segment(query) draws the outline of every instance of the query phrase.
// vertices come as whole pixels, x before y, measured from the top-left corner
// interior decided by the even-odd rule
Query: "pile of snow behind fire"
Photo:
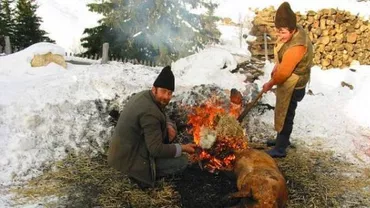
[[[103,150],[103,144],[108,140],[113,128],[111,122],[109,114],[112,110],[122,109],[122,103],[131,94],[151,87],[153,82],[160,71],[161,67],[153,68],[139,65],[125,64],[114,62],[105,65],[97,64],[86,66],[68,64],[67,70],[53,63],[45,67],[32,68],[29,63],[31,57],[35,54],[42,54],[48,52],[63,54],[63,50],[52,44],[39,43],[21,52],[0,58],[0,86],[2,90],[0,97],[0,145],[0,167],[1,171],[0,181],[3,185],[11,183],[13,176],[20,176],[23,180],[40,173],[40,167],[49,162],[61,159],[71,151],[83,151],[91,153]],[[185,96],[194,85],[201,84],[212,84],[223,89],[229,89],[233,87],[245,91],[244,75],[236,73],[232,74],[229,70],[236,68],[236,62],[230,53],[221,49],[208,49],[200,53],[180,60],[172,65],[176,78],[176,89],[175,94],[181,95],[185,102],[193,102]]]
[[[68,64],[67,70],[55,64],[50,64],[46,67],[32,68],[29,63],[30,58],[35,54],[49,52],[64,54],[60,48],[51,44],[38,44],[23,51],[11,55],[0,57],[0,111],[2,115],[0,119],[0,162],[1,168],[0,183],[5,184],[11,183],[13,175],[19,175],[28,178],[40,172],[39,167],[48,162],[61,159],[71,150],[94,152],[101,151],[112,130],[108,114],[113,109],[122,108],[122,103],[131,93],[150,88],[161,67],[156,68],[113,62],[106,65],[95,64],[86,66]],[[293,142],[309,145],[316,149],[333,150],[337,156],[361,165],[369,164],[370,147],[369,112],[366,110],[370,103],[367,92],[370,87],[370,73],[369,66],[352,65],[351,69],[336,69],[324,71],[317,67],[313,67],[311,82],[307,90],[311,91],[299,105],[292,138]],[[205,84],[212,84],[223,89],[237,88],[245,93],[250,86],[245,84],[245,75],[229,72],[237,65],[231,54],[225,50],[218,48],[209,48],[195,55],[181,59],[172,65],[176,78],[176,94],[184,96],[194,85]],[[252,139],[262,140],[273,136],[273,111],[268,111],[264,115],[256,115],[248,133]],[[267,74],[254,83],[260,87],[269,77],[273,64],[268,62],[264,69]],[[261,101],[274,106],[274,93],[266,93]],[[353,90],[340,86],[343,81],[354,86]]]

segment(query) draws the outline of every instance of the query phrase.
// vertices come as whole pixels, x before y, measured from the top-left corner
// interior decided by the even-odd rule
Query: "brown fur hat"
[[[275,27],[278,28],[283,28],[285,27],[289,29],[289,30],[293,30],[296,29],[297,25],[296,27],[297,22],[295,13],[292,10],[289,3],[287,2],[283,2],[279,7],[276,12],[275,21]]]

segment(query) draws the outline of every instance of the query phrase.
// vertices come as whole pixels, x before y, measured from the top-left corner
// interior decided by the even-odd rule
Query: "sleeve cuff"
[[[176,151],[175,158],[178,157],[180,157],[182,152],[182,149],[180,144],[174,144],[176,148]]]

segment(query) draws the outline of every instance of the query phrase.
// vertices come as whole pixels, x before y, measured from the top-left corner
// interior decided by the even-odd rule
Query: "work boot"
[[[276,139],[270,139],[268,141],[267,139],[266,145],[269,147],[277,145],[276,144]],[[292,145],[291,144],[289,140],[288,142],[288,146]]]
[[[270,139],[268,141],[267,139],[266,145],[269,147],[277,145],[276,144],[276,139]]]
[[[151,186],[140,181],[132,177],[128,177],[131,182],[137,185],[138,185],[138,187],[142,190],[146,190],[150,188],[151,188]]]
[[[290,144],[289,140],[289,136],[284,135],[280,134],[279,133],[276,139],[276,144],[274,148],[266,152],[272,157],[285,157],[286,155],[286,149]]]
[[[275,158],[279,158],[286,157],[286,150],[284,149],[280,149],[274,148],[272,149],[268,151],[267,150],[267,155],[268,153],[271,157]]]

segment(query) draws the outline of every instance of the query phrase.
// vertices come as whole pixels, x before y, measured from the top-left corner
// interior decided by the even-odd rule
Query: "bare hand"
[[[192,143],[188,143],[190,144],[185,144],[181,145],[182,149],[182,152],[187,152],[185,153],[193,154],[195,151],[195,147],[196,149],[197,145]]]
[[[263,85],[263,89],[262,89],[264,93],[265,93],[272,89],[273,85],[274,85],[272,81],[270,79],[270,81],[266,83]]]
[[[170,144],[175,138],[177,134],[176,130],[175,129],[171,124],[167,124],[168,136]]]

